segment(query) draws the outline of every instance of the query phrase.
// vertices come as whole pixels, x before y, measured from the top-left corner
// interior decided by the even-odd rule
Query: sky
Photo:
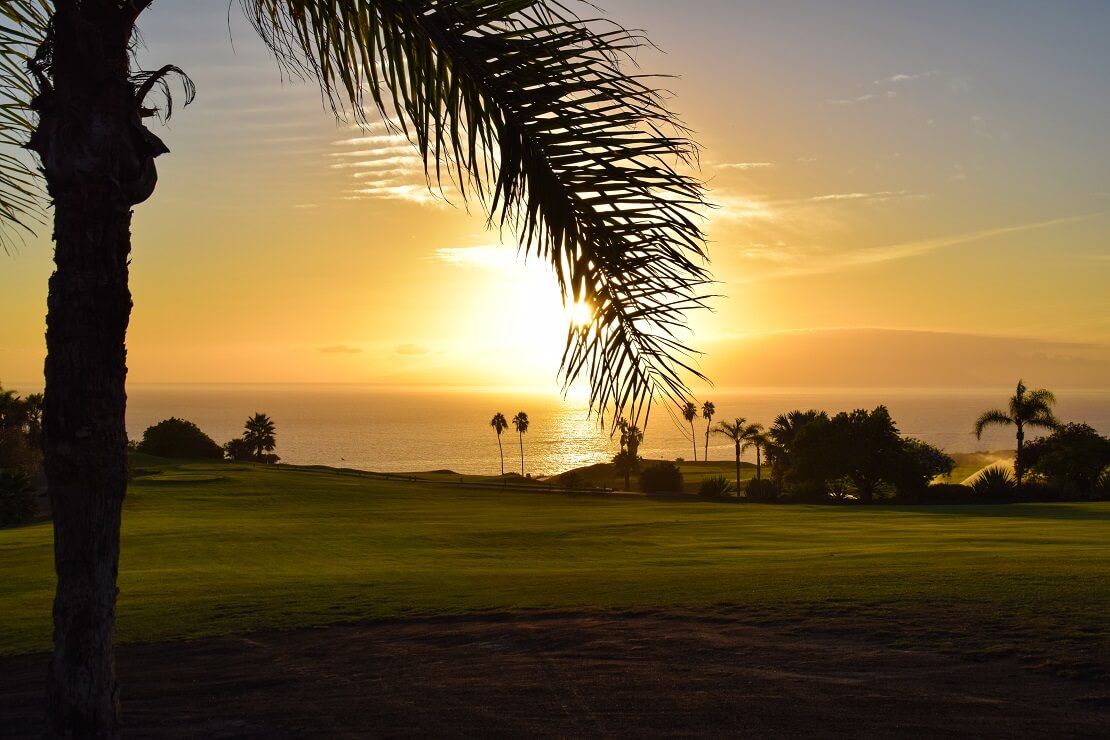
[[[1023,1],[703,0],[603,0],[604,11],[623,25],[644,30],[660,49],[643,49],[636,59],[643,72],[673,75],[659,82],[701,146],[701,172],[716,207],[705,220],[714,285],[712,309],[691,315],[688,343],[702,352],[700,367],[720,389],[757,386],[1010,387],[1021,376],[1032,386],[1106,388],[1110,377],[1110,66],[1110,5],[1102,0]],[[464,205],[453,191],[429,192],[409,145],[373,123],[367,131],[336,121],[313,85],[288,79],[226,0],[161,1],[141,18],[144,66],[179,65],[195,80],[198,98],[157,131],[172,151],[158,160],[159,189],[135,211],[131,286],[135,305],[128,339],[130,382],[341,382],[556,388],[567,314],[543,262],[519,256],[512,234],[488,230],[480,204]],[[46,284],[52,267],[48,228],[0,261],[0,382],[41,380]]]

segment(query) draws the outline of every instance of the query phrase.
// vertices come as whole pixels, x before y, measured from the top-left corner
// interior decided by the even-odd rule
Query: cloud
[[[741,162],[739,163],[722,163],[714,165],[713,166],[718,169],[732,169],[744,171],[754,169],[775,167],[774,163],[768,162]]]
[[[1084,220],[1092,216],[1083,215],[973,231],[941,237],[846,251],[834,251],[821,246],[786,246],[781,243],[766,253],[749,251],[745,256],[775,265],[768,270],[759,272],[749,271],[749,275],[737,282],[747,283],[770,279],[839,272],[886,262],[920,256],[941,249],[997,237],[1037,230]]]
[[[473,266],[488,268],[505,268],[516,264],[516,255],[514,251],[501,245],[479,245],[481,246],[437,248],[433,254],[433,259],[450,265]]]
[[[344,344],[340,344],[321,348],[320,347],[320,352],[324,354],[357,354],[362,353],[363,350],[359,348],[355,348]]]
[[[312,211],[318,209],[318,205],[314,203],[306,203],[304,204],[296,204],[292,207],[297,210],[308,211]]]
[[[718,191],[712,194],[712,201],[717,207],[707,214],[710,221],[739,222],[762,221],[775,220],[777,216],[774,209],[766,203],[756,199],[743,196],[737,196]]]
[[[812,197],[807,200],[813,202],[842,201],[887,201],[895,198],[914,197],[909,195],[904,191],[858,192],[826,194]]]
[[[396,348],[396,353],[405,356],[421,356],[429,353],[428,349],[420,345],[410,343],[401,345]]]
[[[336,149],[326,155],[331,169],[349,171],[355,186],[343,192],[343,200],[354,201],[372,199],[409,202],[415,204],[441,207],[447,205],[458,192],[449,183],[440,188],[429,188],[422,160],[406,137],[400,132],[396,122],[378,122],[363,128],[351,128],[356,135],[331,142]]]
[[[873,85],[896,84],[903,83],[933,77],[940,73],[937,69],[915,74],[896,74],[886,78],[874,81]]]

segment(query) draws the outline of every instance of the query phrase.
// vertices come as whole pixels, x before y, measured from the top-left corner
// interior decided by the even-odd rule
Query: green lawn
[[[974,650],[1010,650],[1027,641],[1054,642],[1079,651],[1110,645],[1110,503],[959,507],[826,507],[745,505],[469,489],[456,485],[389,481],[316,469],[257,468],[231,464],[167,466],[158,473],[148,469],[132,485],[125,508],[118,622],[121,641],[150,641],[386,617],[534,609],[656,610],[720,614],[751,620],[807,620],[813,624],[863,617],[905,627],[889,634],[895,640],[972,641]],[[52,580],[50,526],[42,524],[0,531],[0,655],[43,650],[49,647]]]

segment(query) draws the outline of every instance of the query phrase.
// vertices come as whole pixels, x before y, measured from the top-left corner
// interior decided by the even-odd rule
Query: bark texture
[[[49,670],[47,736],[61,738],[114,738],[119,736],[118,683],[115,674],[113,644],[122,505],[128,477],[125,423],[125,336],[131,308],[128,280],[131,206],[150,195],[155,181],[153,158],[159,152],[144,129],[130,77],[128,48],[134,26],[135,5],[101,0],[57,1],[49,34],[33,65],[41,91],[35,102],[40,122],[29,146],[39,154],[54,207],[55,270],[49,285],[45,368],[44,435],[45,470],[53,509],[57,587],[54,605],[54,650]]]

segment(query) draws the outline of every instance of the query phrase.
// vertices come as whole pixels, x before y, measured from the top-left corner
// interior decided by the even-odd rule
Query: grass
[[[124,642],[165,640],[370,619],[543,609],[689,612],[835,628],[858,619],[881,620],[897,644],[952,645],[984,655],[1052,644],[1043,661],[1105,649],[1110,641],[1105,615],[1110,612],[1110,504],[1044,504],[947,507],[832,507],[737,505],[474,489],[449,483],[412,483],[320,469],[257,468],[249,464],[167,464],[134,480],[125,506],[117,636]],[[49,524],[0,531],[0,655],[48,649],[53,581]]]

